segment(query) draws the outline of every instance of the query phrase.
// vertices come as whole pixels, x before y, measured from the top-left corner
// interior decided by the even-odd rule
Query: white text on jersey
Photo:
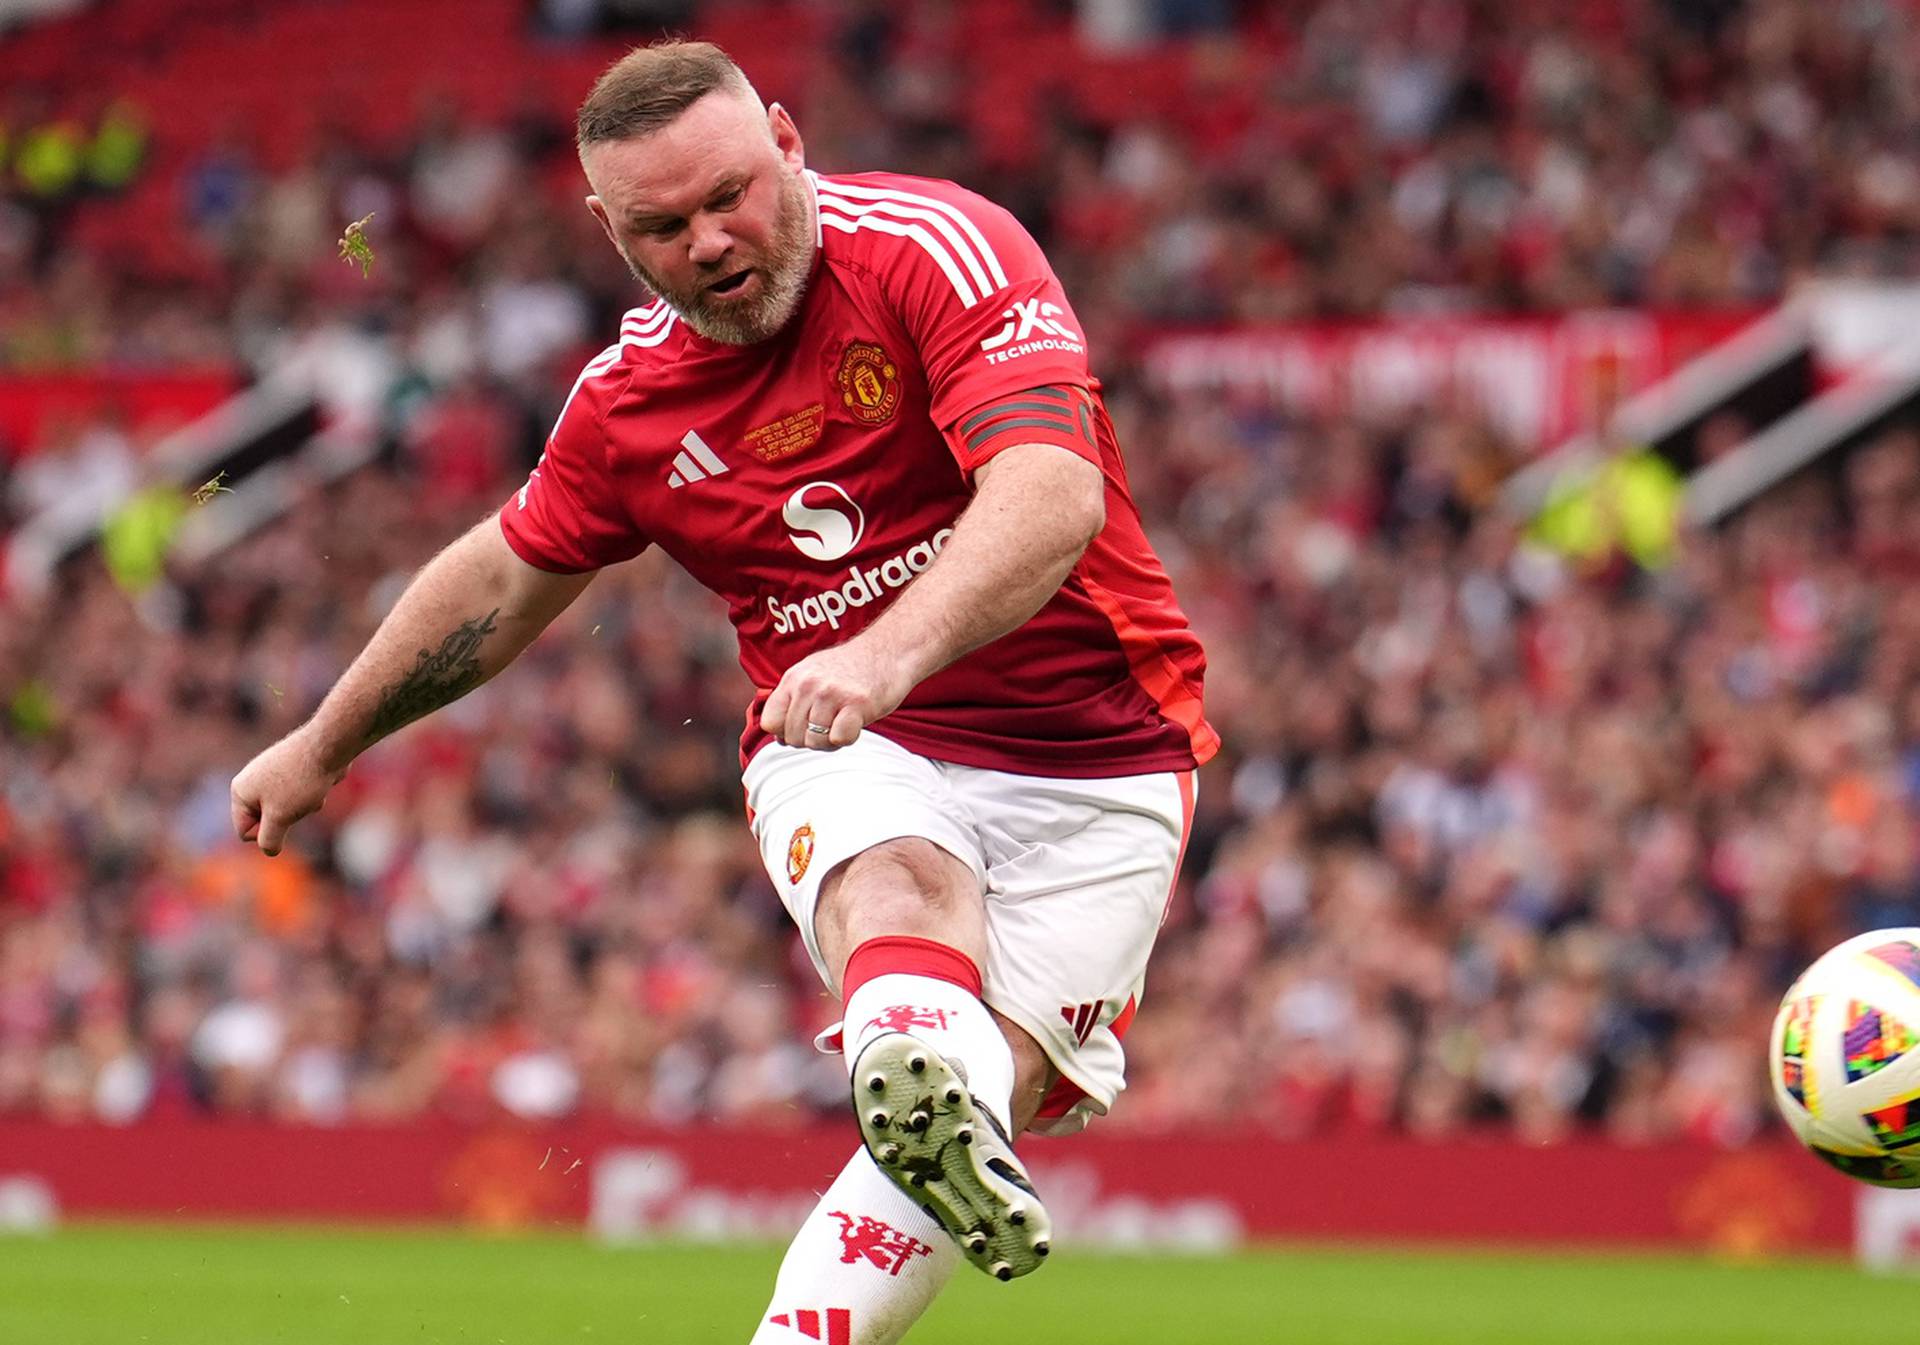
[[[1004,362],[1025,354],[1043,350],[1062,350],[1071,353],[1085,353],[1079,334],[1055,320],[1065,310],[1053,303],[1034,299],[1016,301],[1001,314],[1006,323],[998,332],[982,340],[979,345],[990,363]]]
[[[942,528],[931,537],[873,567],[852,566],[847,571],[849,578],[840,585],[786,604],[769,595],[767,602],[775,634],[783,635],[823,625],[838,631],[841,619],[849,610],[861,608],[902,587],[931,564],[952,534],[952,528]]]

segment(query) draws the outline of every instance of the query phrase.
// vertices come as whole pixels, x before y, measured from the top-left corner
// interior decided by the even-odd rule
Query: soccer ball
[[[1867,933],[1846,941],[1821,957],[1788,989],[1772,1028],[1770,1064],[1775,1100],[1796,1136],[1816,1155],[1848,1176],[1885,1187],[1920,1188],[1920,928],[1896,928]]]

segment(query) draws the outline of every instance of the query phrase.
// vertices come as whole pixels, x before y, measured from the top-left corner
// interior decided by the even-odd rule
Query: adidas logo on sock
[[[770,1324],[790,1327],[805,1337],[823,1342],[827,1345],[851,1345],[851,1314],[848,1308],[832,1308],[824,1311],[807,1309],[775,1314],[769,1317]]]

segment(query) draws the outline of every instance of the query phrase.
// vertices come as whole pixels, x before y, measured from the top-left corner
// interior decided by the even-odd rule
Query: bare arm
[[[977,495],[958,520],[939,556],[858,639],[869,643],[878,656],[898,665],[914,686],[965,654],[1022,625],[1052,597],[1104,523],[1104,481],[1098,468],[1065,450],[1035,443],[1006,450],[983,465],[976,474]]]
[[[475,689],[517,657],[589,584],[594,574],[553,574],[526,564],[507,545],[497,520],[490,516],[435,556],[415,577],[367,645],[329,693],[307,726],[328,768],[342,769],[374,742]]]
[[[1103,476],[1099,468],[1063,448],[1029,443],[1002,451],[976,472],[976,498],[961,515],[940,554],[867,629],[844,644],[806,658],[789,670],[763,709],[762,726],[791,745],[842,746],[855,740],[862,728],[894,709],[916,685],[957,659],[1025,623],[1056,592],[1105,521]],[[807,742],[808,723],[830,726],[830,733]]]
[[[544,572],[522,561],[509,547],[491,515],[432,559],[417,575],[375,633],[308,722],[257,756],[235,779],[232,792],[235,827],[242,840],[257,840],[264,853],[277,854],[288,825],[318,808],[328,790],[361,751],[405,725],[465,695],[507,665],[590,584],[593,573],[565,575]]]

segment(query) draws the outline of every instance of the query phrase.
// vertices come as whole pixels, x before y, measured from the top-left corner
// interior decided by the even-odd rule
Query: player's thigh
[[[815,925],[823,881],[857,856],[897,839],[918,837],[954,858],[971,873],[976,892],[985,880],[985,862],[963,805],[935,766],[870,730],[848,747],[825,753],[771,743],[755,754],[744,775],[751,824],[767,871],[798,929],[822,982],[838,991],[831,964],[823,954]]]
[[[1123,1036],[1144,991],[1145,972],[1172,889],[1191,816],[1192,778],[1163,774],[1094,781],[1048,780],[1014,777],[973,781],[967,792],[988,860],[986,1001],[1031,1034],[1067,1084],[1064,1095],[1084,1094],[1093,1113],[1104,1112],[1124,1085]]]

